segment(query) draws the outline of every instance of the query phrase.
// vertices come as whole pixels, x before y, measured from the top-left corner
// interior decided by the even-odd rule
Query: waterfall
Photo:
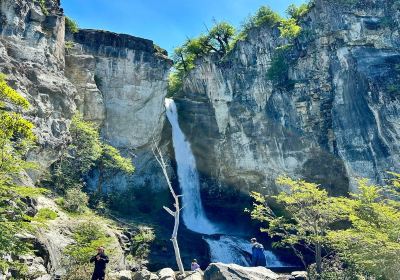
[[[201,201],[199,177],[196,166],[196,162],[189,143],[186,139],[179,125],[177,109],[173,100],[166,98],[165,103],[167,117],[172,127],[172,132],[173,144],[177,166],[177,170],[179,182],[181,188],[183,209],[182,216],[183,221],[187,228],[195,232],[206,235],[203,238],[207,243],[210,249],[212,263],[213,262],[235,263],[241,265],[249,265],[249,257],[251,253],[251,245],[249,241],[239,237],[231,236],[223,231],[206,217]],[[269,251],[265,251],[269,267],[281,267],[285,265],[279,261],[273,253]]]
[[[199,176],[197,171],[195,159],[191,150],[190,144],[186,140],[184,135],[179,126],[176,106],[173,100],[167,98],[165,101],[167,117],[172,127],[173,144],[175,152],[179,182],[182,192],[182,204],[183,208],[182,217],[187,228],[195,232],[206,234],[213,234],[217,233],[217,229],[207,218],[204,212],[201,200],[200,193]]]

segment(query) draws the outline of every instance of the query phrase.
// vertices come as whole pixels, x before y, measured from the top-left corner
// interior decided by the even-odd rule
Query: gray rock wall
[[[164,102],[166,92],[168,72],[173,63],[164,54],[156,51],[152,41],[127,35],[95,30],[81,30],[70,38],[73,48],[68,51],[66,58],[66,74],[78,88],[78,106],[86,119],[97,122],[100,126],[103,139],[123,151],[125,155],[131,157],[136,167],[135,174],[127,177],[121,174],[107,180],[103,189],[121,192],[131,187],[150,187],[154,189],[165,187],[162,173],[152,153],[152,145],[161,141],[165,121]],[[98,174],[94,171],[90,185],[96,186]],[[160,145],[165,144],[165,140]]]
[[[76,89],[64,75],[64,17],[59,8],[57,1],[47,1],[47,16],[36,1],[10,0],[1,0],[0,5],[0,71],[6,74],[9,82],[15,89],[26,97],[32,105],[28,113],[29,118],[35,123],[39,147],[31,152],[30,159],[37,161],[42,167],[42,171],[58,158],[59,153],[69,139],[68,130],[70,120],[76,108],[74,101]],[[31,174],[35,180],[37,174]]]
[[[264,26],[251,30],[246,40],[238,42],[234,49],[222,60],[212,56],[201,59],[185,81],[183,91],[176,96],[181,125],[192,145],[202,177],[205,202],[211,207],[221,194],[246,193],[250,190],[272,192],[277,189],[273,182],[278,175],[285,174],[324,184],[333,194],[342,194],[355,187],[354,178],[360,176],[382,183],[388,170],[400,170],[398,154],[400,130],[399,124],[399,61],[400,57],[399,40],[399,14],[395,1],[361,1],[353,6],[335,1],[317,0],[315,5],[302,21],[303,32],[286,55],[289,62],[288,73],[285,83],[279,84],[268,79],[267,73],[277,48],[289,43],[280,37],[278,29]]]

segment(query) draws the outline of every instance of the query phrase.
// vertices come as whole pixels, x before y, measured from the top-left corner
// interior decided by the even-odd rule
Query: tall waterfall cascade
[[[187,228],[193,231],[204,235],[203,238],[207,243],[210,249],[211,261],[214,262],[235,263],[241,265],[248,265],[251,252],[251,246],[248,240],[239,237],[227,235],[218,225],[214,224],[207,218],[201,201],[199,176],[196,166],[196,162],[189,143],[186,138],[179,125],[177,109],[174,100],[166,98],[165,103],[167,117],[172,127],[172,134],[173,144],[177,166],[178,179],[182,194],[182,203],[183,209],[182,218],[184,223]],[[280,267],[284,266],[273,253],[269,251],[265,251],[268,267]]]

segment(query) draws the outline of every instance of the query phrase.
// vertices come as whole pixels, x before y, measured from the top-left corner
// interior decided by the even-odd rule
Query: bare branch
[[[175,212],[168,208],[169,207],[164,206],[163,207],[170,215],[175,216]]]

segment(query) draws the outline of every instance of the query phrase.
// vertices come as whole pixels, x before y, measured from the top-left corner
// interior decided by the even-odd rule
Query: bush
[[[179,73],[177,72],[171,72],[169,75],[168,81],[167,96],[167,97],[171,97],[180,91],[183,85],[183,81],[182,80],[179,76]]]
[[[131,173],[135,170],[129,158],[122,157],[117,149],[107,144],[102,143],[97,127],[92,123],[84,120],[80,114],[73,117],[70,132],[72,139],[71,144],[67,147],[67,151],[63,154],[60,160],[53,165],[53,169],[52,176],[50,181],[58,191],[63,192],[72,188],[79,188],[84,184],[86,176],[88,176],[89,172],[96,168],[100,169],[100,175],[103,176],[103,173],[113,173],[120,172]]]
[[[294,4],[292,4],[287,8],[286,12],[289,16],[297,21],[307,14],[309,12],[310,4],[303,4],[298,7]]]
[[[74,42],[70,41],[66,41],[65,44],[65,49],[67,52],[67,53],[73,49],[75,45]]]
[[[41,208],[35,216],[33,220],[40,223],[46,223],[47,221],[56,219],[58,216],[56,212],[49,208]]]
[[[298,37],[302,29],[297,23],[295,19],[292,18],[287,20],[282,20],[279,27],[278,28],[280,31],[281,35],[279,35],[283,38],[286,38],[292,40]]]
[[[150,252],[150,243],[154,241],[155,237],[153,229],[146,227],[140,227],[138,232],[137,233],[133,238],[133,240],[132,253],[139,262],[141,265],[146,260]]]
[[[48,14],[49,16],[49,12],[46,5],[46,0],[34,0],[35,2],[38,1],[38,2],[43,13],[43,14],[47,16]]]
[[[267,72],[267,79],[272,81],[279,85],[283,85],[286,82],[288,82],[288,77],[289,65],[287,55],[292,46],[291,45],[287,45],[276,49],[275,53],[272,58],[271,65]]]
[[[86,221],[77,225],[73,230],[73,238],[76,243],[69,245],[65,248],[65,253],[68,258],[70,263],[75,264],[81,265],[87,263],[92,256],[96,254],[96,249],[101,246],[107,247],[107,246],[111,241],[104,231],[101,224],[94,221]]]
[[[72,19],[66,16],[65,19],[65,29],[66,33],[70,33],[73,34],[78,32],[79,31],[78,24]]]
[[[270,8],[266,6],[262,6],[256,13],[252,19],[250,21],[254,22],[254,26],[259,27],[257,26],[266,25],[272,27],[278,24],[282,19],[279,14],[275,12]]]
[[[89,261],[92,256],[96,254],[96,249],[100,246],[107,248],[111,240],[104,231],[100,221],[95,221],[91,220],[89,221],[85,221],[77,224],[73,230],[72,238],[74,239],[75,243],[67,246],[64,251],[65,257],[64,261],[67,268],[67,272],[64,279],[75,280],[90,279],[93,268]],[[111,252],[105,252],[109,255]]]
[[[68,211],[74,213],[82,213],[86,210],[88,202],[88,196],[78,188],[73,188],[68,190],[67,189],[65,198],[63,202],[63,207]]]

